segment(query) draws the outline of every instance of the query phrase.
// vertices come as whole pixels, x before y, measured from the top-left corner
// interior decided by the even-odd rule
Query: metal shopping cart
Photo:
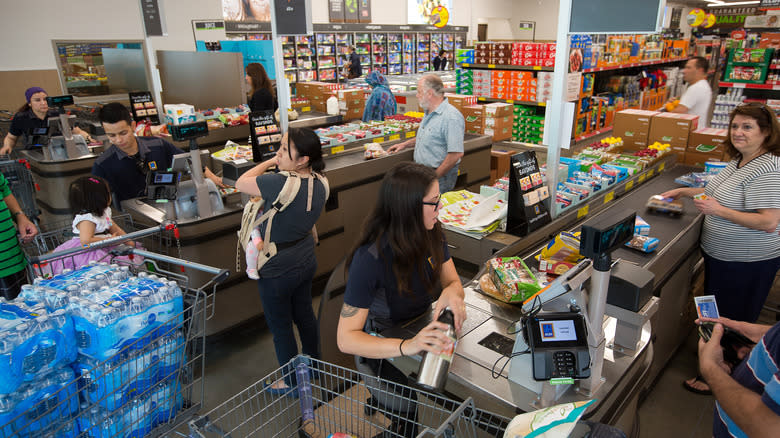
[[[502,437],[509,420],[501,416],[477,409],[472,398],[459,402],[432,393],[391,382],[304,356],[298,356],[285,365],[205,414],[198,416],[189,422],[189,431],[176,434],[193,438],[232,437],[302,437],[325,438],[334,433],[342,433],[363,438],[380,437]],[[264,383],[295,376],[296,384],[287,396],[273,396],[264,391]],[[407,408],[388,409],[383,401],[407,401]]]
[[[34,182],[30,168],[30,164],[24,159],[13,160],[7,155],[0,155],[0,171],[5,177],[8,182],[10,190],[18,202],[24,213],[30,220],[37,222],[37,219],[41,212],[38,208],[36,200],[36,192],[41,188]]]
[[[125,346],[116,354],[104,360],[88,360],[78,356],[87,364],[74,362],[70,365],[79,376],[74,380],[52,388],[45,398],[20,412],[0,427],[0,437],[125,437],[160,436],[191,419],[202,407],[204,389],[203,384],[205,336],[205,323],[213,314],[213,298],[210,303],[206,296],[213,296],[216,286],[228,277],[227,271],[124,245],[117,245],[128,240],[141,241],[164,230],[170,224],[129,233],[125,236],[110,239],[85,249],[68,250],[57,253],[40,253],[40,242],[25,247],[34,275],[39,278],[47,274],[47,266],[67,258],[74,258],[84,251],[112,247],[104,262],[116,265],[103,265],[119,271],[130,271],[143,278],[165,281],[166,288],[181,288],[183,298],[180,312],[158,325],[146,335]],[[214,275],[204,285],[191,285],[186,276],[164,266],[188,268]],[[82,341],[76,331],[76,342]],[[53,234],[40,239],[52,238]]]

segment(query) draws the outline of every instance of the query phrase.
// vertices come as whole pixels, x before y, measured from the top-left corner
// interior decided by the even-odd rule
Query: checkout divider
[[[685,200],[684,214],[677,218],[645,212],[645,205],[649,197],[678,186],[673,179],[694,170],[686,166],[676,165],[674,156],[666,156],[651,167],[558,217],[550,224],[501,248],[499,239],[486,243],[499,250],[493,252],[465,247],[450,249],[453,257],[467,256],[483,265],[488,258],[498,256],[520,256],[530,265],[536,265],[534,258],[551,237],[563,230],[576,231],[580,226],[611,219],[619,211],[635,211],[650,224],[652,236],[661,240],[655,253],[647,254],[621,247],[611,254],[618,267],[631,264],[651,272],[655,278],[647,286],[645,301],[637,311],[631,311],[608,304],[602,325],[605,338],[604,359],[600,382],[575,381],[574,385],[552,386],[538,382],[538,386],[516,383],[526,379],[516,373],[532,373],[528,355],[513,358],[502,371],[503,355],[514,346],[516,336],[511,329],[521,317],[520,307],[500,302],[478,292],[479,280],[486,269],[481,269],[475,278],[465,285],[467,314],[444,391],[458,398],[473,397],[479,406],[510,417],[519,412],[527,412],[558,403],[596,399],[583,418],[616,426],[627,433],[633,429],[639,401],[685,338],[690,328],[686,316],[695,266],[699,259],[698,240],[703,217],[690,200]],[[430,321],[429,314],[410,323],[383,333],[387,337],[410,338]],[[390,359],[405,373],[415,376],[421,358],[414,356]],[[479,244],[483,242],[447,231],[447,238],[463,238]],[[609,287],[618,286],[614,274]],[[584,290],[590,286],[586,280]]]

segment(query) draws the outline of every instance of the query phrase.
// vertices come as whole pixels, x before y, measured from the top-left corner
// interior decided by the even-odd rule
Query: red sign
[[[746,34],[745,30],[739,30],[731,32],[730,36],[732,39],[739,40],[743,40],[746,38]]]

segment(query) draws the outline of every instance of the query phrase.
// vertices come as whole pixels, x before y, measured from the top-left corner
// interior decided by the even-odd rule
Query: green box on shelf
[[[724,82],[764,84],[774,52],[773,48],[738,48],[730,50],[726,67],[723,78]]]

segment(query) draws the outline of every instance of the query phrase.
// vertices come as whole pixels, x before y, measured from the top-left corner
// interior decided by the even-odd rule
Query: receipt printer
[[[607,299],[607,303],[634,312],[640,311],[652,296],[654,283],[654,274],[647,270],[632,263],[624,261],[620,261],[612,268],[609,283]]]
[[[566,312],[562,313],[542,313],[523,319],[524,334],[532,356],[533,380],[542,381],[549,380],[553,378],[565,378],[584,379],[590,377],[590,356],[587,341],[587,330],[584,318],[581,313]]]

